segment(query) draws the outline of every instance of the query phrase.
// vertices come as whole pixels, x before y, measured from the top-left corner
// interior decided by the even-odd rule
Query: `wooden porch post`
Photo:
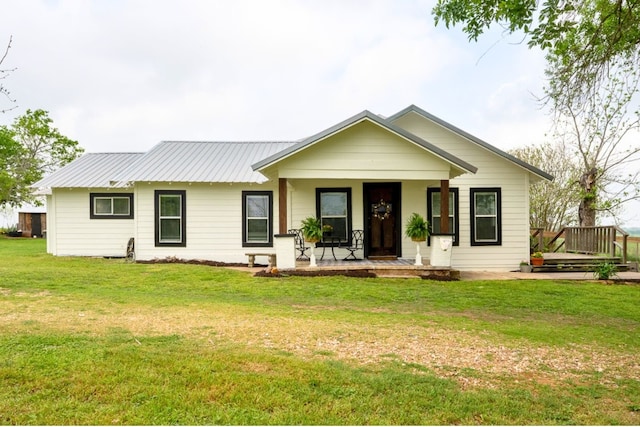
[[[440,232],[445,234],[450,232],[448,219],[449,217],[449,180],[441,180],[440,185],[440,194],[441,198],[440,203]]]
[[[287,233],[287,178],[279,178],[279,187],[278,191],[279,195],[279,224],[278,233],[283,234]]]

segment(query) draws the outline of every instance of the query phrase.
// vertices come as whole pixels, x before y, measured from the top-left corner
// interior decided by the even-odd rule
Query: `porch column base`
[[[295,269],[296,263],[295,238],[295,234],[276,234],[274,237],[274,244],[276,255],[276,267],[280,270],[291,269]]]

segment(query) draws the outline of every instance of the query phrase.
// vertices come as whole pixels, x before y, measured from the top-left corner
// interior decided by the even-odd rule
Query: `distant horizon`
[[[632,227],[624,228],[623,226],[623,230],[625,230],[630,236],[639,237],[640,237],[640,227]]]

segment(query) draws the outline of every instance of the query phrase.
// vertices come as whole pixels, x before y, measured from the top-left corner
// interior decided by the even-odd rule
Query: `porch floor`
[[[391,260],[372,260],[368,259],[350,260],[335,260],[326,258],[323,260],[316,259],[317,267],[309,267],[309,261],[296,261],[296,271],[303,271],[307,272],[318,271],[333,271],[337,272],[360,271],[364,271],[372,274],[378,277],[416,277],[445,280],[458,280],[460,276],[460,271],[446,267],[434,267],[427,264],[420,266],[415,266],[415,259],[402,258]]]

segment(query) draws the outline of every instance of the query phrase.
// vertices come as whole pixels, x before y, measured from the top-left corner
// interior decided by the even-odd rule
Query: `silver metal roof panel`
[[[138,159],[143,156],[143,153],[87,153],[32,185],[31,187],[40,189],[51,188],[104,188],[113,187],[110,184],[111,179],[114,175],[127,168]]]
[[[158,144],[127,168],[112,176],[112,181],[121,183],[130,182],[210,182],[232,183],[236,182],[253,183],[261,183],[268,180],[260,173],[252,170],[251,164],[290,147],[295,142],[217,142],[195,141],[165,141]]]

